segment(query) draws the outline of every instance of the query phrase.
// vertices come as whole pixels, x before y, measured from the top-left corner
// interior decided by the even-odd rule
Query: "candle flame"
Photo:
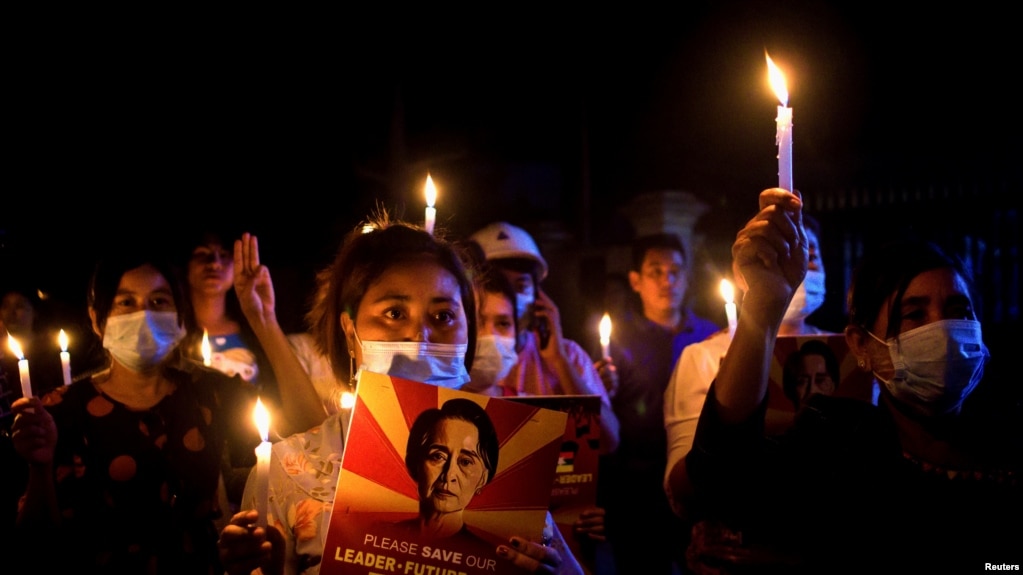
[[[211,363],[212,350],[211,345],[209,339],[208,332],[205,328],[201,344],[201,352],[204,366],[211,366],[212,362]]]
[[[270,418],[267,410],[261,401],[261,398],[258,398],[254,409],[254,420],[262,441],[268,441],[268,437],[270,424]]]
[[[787,106],[788,102],[788,93],[786,81],[784,76],[780,69],[776,66],[770,56],[765,52],[769,75],[769,80],[771,87],[782,106]]]
[[[730,281],[726,279],[722,279],[720,285],[720,292],[725,303],[734,303],[734,289],[733,285]]]
[[[69,343],[68,337],[63,329],[60,329],[58,336],[58,341],[60,348],[62,352],[66,352],[68,347]]]
[[[340,406],[343,409],[350,409],[354,407],[356,398],[355,394],[349,391],[345,391],[341,393]]]
[[[428,174],[426,179],[425,188],[425,195],[426,205],[433,208],[437,197],[437,190],[431,176]]]
[[[24,359],[24,356],[22,348],[20,344],[12,335],[8,334],[8,346],[12,353],[17,357],[18,357],[19,361]]]
[[[612,329],[612,324],[611,319],[608,313],[605,313],[599,323],[599,329],[600,345],[608,345]]]

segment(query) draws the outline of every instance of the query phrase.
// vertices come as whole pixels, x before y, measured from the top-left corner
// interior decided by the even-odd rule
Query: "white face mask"
[[[804,319],[820,308],[824,301],[825,289],[825,273],[820,270],[808,270],[803,281],[798,287],[784,315],[784,321],[798,321]]]
[[[484,390],[495,385],[506,377],[510,370],[518,363],[518,356],[515,350],[516,338],[497,335],[486,334],[478,338],[477,349],[472,369],[470,372],[471,380],[463,390],[476,392]]]
[[[178,314],[174,312],[161,312],[144,310],[128,314],[111,316],[107,318],[103,339],[103,345],[110,353],[116,361],[134,371],[141,372],[150,370],[164,360],[175,347],[185,334],[178,322]]]
[[[871,334],[874,339],[887,345],[894,368],[894,376],[887,382],[879,377],[893,397],[922,415],[929,416],[958,412],[964,400],[975,388],[982,378],[984,365],[990,354],[982,341],[981,324],[974,320],[942,320],[915,328],[885,342]]]
[[[465,366],[465,356],[468,344],[446,344],[422,342],[400,342],[362,341],[355,332],[355,338],[362,351],[362,364],[359,369],[379,373],[453,389],[458,389],[470,379]]]

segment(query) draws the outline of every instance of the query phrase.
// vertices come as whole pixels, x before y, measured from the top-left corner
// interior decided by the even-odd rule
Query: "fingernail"
[[[521,544],[521,542],[517,539],[514,538],[510,540],[512,547],[516,548],[516,549],[520,548]]]
[[[510,549],[502,545],[503,546],[498,546],[497,551],[497,555],[502,558],[508,558],[510,554]]]

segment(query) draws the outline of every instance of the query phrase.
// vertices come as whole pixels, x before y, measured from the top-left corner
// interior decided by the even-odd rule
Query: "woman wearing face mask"
[[[248,387],[239,378],[230,378],[182,358],[177,347],[185,332],[179,315],[183,298],[168,265],[148,255],[124,254],[98,264],[89,289],[89,317],[110,358],[109,369],[49,396],[46,408],[38,398],[16,402],[15,445],[30,466],[29,483],[17,521],[27,549],[46,544],[45,558],[58,563],[65,558],[78,571],[113,573],[206,573],[219,568],[213,519],[219,514],[217,492],[222,454],[235,421],[250,421],[252,405]],[[259,439],[252,436],[247,443],[252,447]]]
[[[470,375],[470,382],[464,386],[463,390],[493,396],[503,396],[503,388],[498,384],[518,361],[516,343],[518,330],[515,309],[515,292],[513,287],[504,275],[482,262],[480,271],[478,313],[479,334],[476,353]]]
[[[340,380],[363,369],[458,389],[468,382],[475,349],[477,327],[473,287],[455,250],[447,243],[418,228],[381,218],[348,234],[333,264],[320,275],[320,287],[312,315],[318,347],[326,354]],[[347,422],[339,415],[329,417],[322,425],[274,445],[270,471],[268,529],[255,526],[259,515],[254,510],[237,514],[220,535],[221,557],[229,573],[249,573],[258,567],[265,573],[318,573],[336,487]],[[548,572],[579,572],[578,566],[555,533],[554,543],[549,547],[517,538],[497,548],[497,556],[529,570]],[[252,501],[252,489],[247,489],[242,504]]]
[[[697,533],[689,550],[694,569],[709,565],[748,569],[753,565],[811,572],[855,571],[912,566],[916,570],[960,571],[1018,553],[1023,534],[1023,497],[1019,481],[1021,445],[1016,423],[963,411],[963,402],[980,381],[987,355],[967,278],[960,264],[927,242],[907,241],[888,245],[862,261],[849,292],[850,322],[844,333],[860,367],[872,372],[883,388],[879,406],[820,394],[810,397],[791,430],[775,442],[765,443],[761,434],[772,349],[784,311],[807,268],[807,237],[801,225],[801,198],[773,188],[760,194],[761,211],[738,235],[732,253],[749,285],[732,345],[709,392],[687,466],[698,496],[706,501],[709,516],[743,533],[742,543],[705,540]]]

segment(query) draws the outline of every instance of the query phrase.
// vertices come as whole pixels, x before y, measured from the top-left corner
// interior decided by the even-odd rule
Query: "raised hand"
[[[749,288],[743,302],[743,313],[768,314],[761,320],[773,324],[774,316],[781,317],[792,295],[805,275],[809,257],[809,246],[802,224],[802,203],[797,191],[795,195],[777,187],[760,192],[760,211],[738,234],[732,249],[733,258]]]
[[[275,293],[269,270],[266,266],[260,264],[260,257],[257,237],[245,232],[240,239],[234,242],[234,285],[242,310],[250,324],[255,328],[276,322],[275,307]]]

